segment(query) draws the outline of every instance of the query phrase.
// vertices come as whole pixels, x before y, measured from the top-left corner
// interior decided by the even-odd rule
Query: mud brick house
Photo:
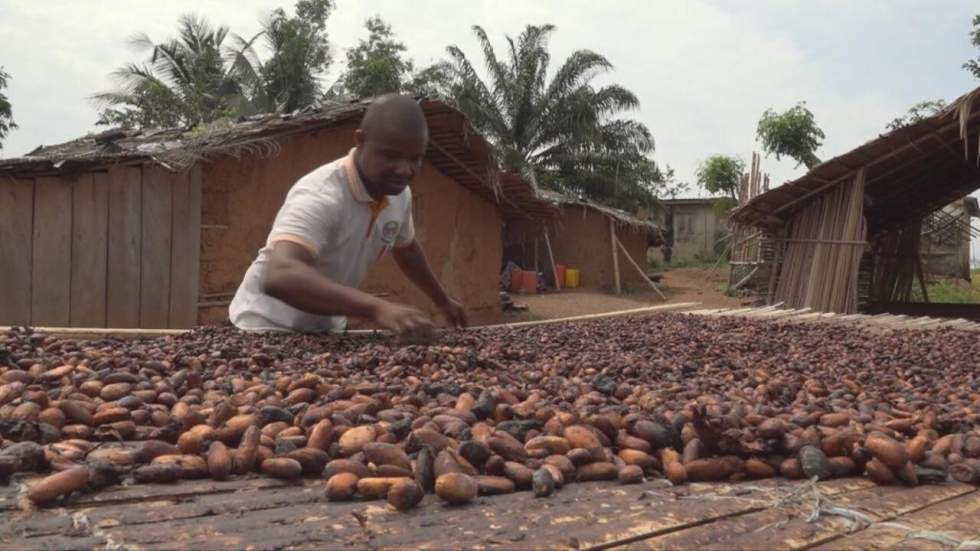
[[[346,154],[353,145],[353,134],[369,101],[318,107],[287,115],[266,115],[190,130],[111,131],[36,150],[22,158],[0,160],[0,325],[142,328],[182,328],[227,320],[227,306],[247,268],[266,238],[273,219],[291,185],[309,170]],[[502,259],[502,232],[505,219],[549,216],[555,208],[537,198],[534,188],[522,180],[502,181],[490,147],[460,112],[438,101],[421,101],[432,135],[423,168],[413,185],[416,231],[433,267],[450,292],[465,302],[475,323],[493,316],[498,307],[498,274]],[[366,291],[431,310],[427,299],[399,275],[392,259],[381,260],[363,286]]]
[[[538,194],[557,209],[558,214],[534,219],[513,219],[507,223],[505,235],[505,258],[526,270],[534,269],[542,273],[546,282],[551,286],[554,280],[551,259],[552,254],[555,263],[580,270],[580,285],[586,288],[610,290],[620,286],[630,290],[647,290],[647,284],[643,280],[646,276],[631,266],[623,250],[645,271],[648,247],[661,245],[663,237],[661,227],[650,221],[641,219],[624,211],[585,200],[573,198],[541,189]],[[614,239],[618,239],[624,248],[617,247],[617,255],[613,256]],[[512,174],[506,174],[504,180],[517,179]],[[617,285],[617,272],[620,281]]]

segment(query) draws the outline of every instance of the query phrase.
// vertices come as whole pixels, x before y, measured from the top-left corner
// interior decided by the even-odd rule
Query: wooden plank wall
[[[0,271],[0,324],[9,325],[24,325],[31,321],[31,303],[32,243],[34,214],[33,209],[35,184],[33,180],[0,180],[0,256],[2,267]]]
[[[202,178],[199,166],[176,174],[154,165],[120,167],[63,178],[46,176],[29,179],[0,179],[0,271],[0,325],[25,325],[59,327],[162,328],[188,328],[197,324],[199,281],[201,203]]]

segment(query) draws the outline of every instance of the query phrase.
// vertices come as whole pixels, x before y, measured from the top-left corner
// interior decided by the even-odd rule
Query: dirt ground
[[[618,296],[594,289],[576,289],[558,292],[550,292],[534,295],[512,295],[513,302],[529,306],[528,312],[505,312],[504,322],[540,320],[601,313],[649,306],[665,303],[652,290],[639,293],[628,293]],[[699,302],[706,308],[738,307],[748,300],[725,296],[718,287],[727,282],[727,270],[720,269],[713,273],[710,268],[681,268],[668,271],[659,285],[670,302]]]

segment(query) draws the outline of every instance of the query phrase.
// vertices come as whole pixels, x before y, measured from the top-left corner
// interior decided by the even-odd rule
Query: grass
[[[972,283],[957,279],[937,278],[927,282],[927,291],[931,302],[935,303],[980,304],[980,268],[971,272]],[[913,286],[912,301],[922,301],[923,297],[917,283]]]
[[[738,290],[730,286],[726,283],[727,284],[722,284],[718,286],[718,290],[724,295],[728,297],[734,298],[738,298]]]

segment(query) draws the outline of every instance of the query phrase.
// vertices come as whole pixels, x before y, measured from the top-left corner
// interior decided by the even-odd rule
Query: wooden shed
[[[976,197],[964,197],[934,212],[923,220],[920,247],[924,271],[928,275],[943,276],[971,281],[971,240],[975,237],[980,237],[980,232],[972,224],[972,219],[980,216],[980,206]]]
[[[647,248],[662,244],[662,229],[652,221],[644,220],[618,209],[548,191],[540,190],[539,195],[557,208],[557,214],[545,217],[515,219],[508,221],[505,234],[504,260],[513,262],[525,270],[533,269],[544,274],[545,281],[553,286],[554,280],[551,262],[580,270],[580,286],[588,288],[619,291],[623,288],[635,290],[648,290],[649,280],[646,275]],[[502,180],[516,179],[515,175],[507,174]]]
[[[662,200],[661,216],[658,220],[664,227],[669,229],[665,238],[669,242],[671,249],[671,258],[675,260],[688,259],[711,259],[717,256],[717,250],[727,232],[727,220],[719,212],[715,205],[719,198],[676,198]],[[662,253],[659,258],[663,259]]]
[[[919,292],[928,301],[920,249],[923,221],[950,203],[980,188],[980,87],[963,96],[936,115],[878,137],[853,150],[818,165],[801,178],[759,194],[734,211],[729,218],[741,228],[753,228],[742,245],[760,252],[752,261],[769,267],[765,294],[768,302],[825,312],[894,311],[896,305],[911,303]]]
[[[24,158],[0,160],[0,325],[142,328],[185,328],[201,323],[220,323],[227,319],[227,307],[243,275],[266,238],[273,219],[292,183],[315,167],[345,155],[353,145],[353,134],[369,101],[314,108],[290,115],[265,115],[200,130],[112,131],[33,151]],[[475,322],[494,317],[499,302],[497,274],[501,263],[503,220],[508,217],[534,217],[549,212],[550,205],[538,199],[532,186],[520,180],[501,183],[491,147],[471,126],[461,113],[441,102],[422,101],[432,136],[422,171],[412,185],[417,234],[438,277],[468,307]],[[367,292],[430,309],[429,301],[400,275],[390,257],[374,267],[363,287]]]

